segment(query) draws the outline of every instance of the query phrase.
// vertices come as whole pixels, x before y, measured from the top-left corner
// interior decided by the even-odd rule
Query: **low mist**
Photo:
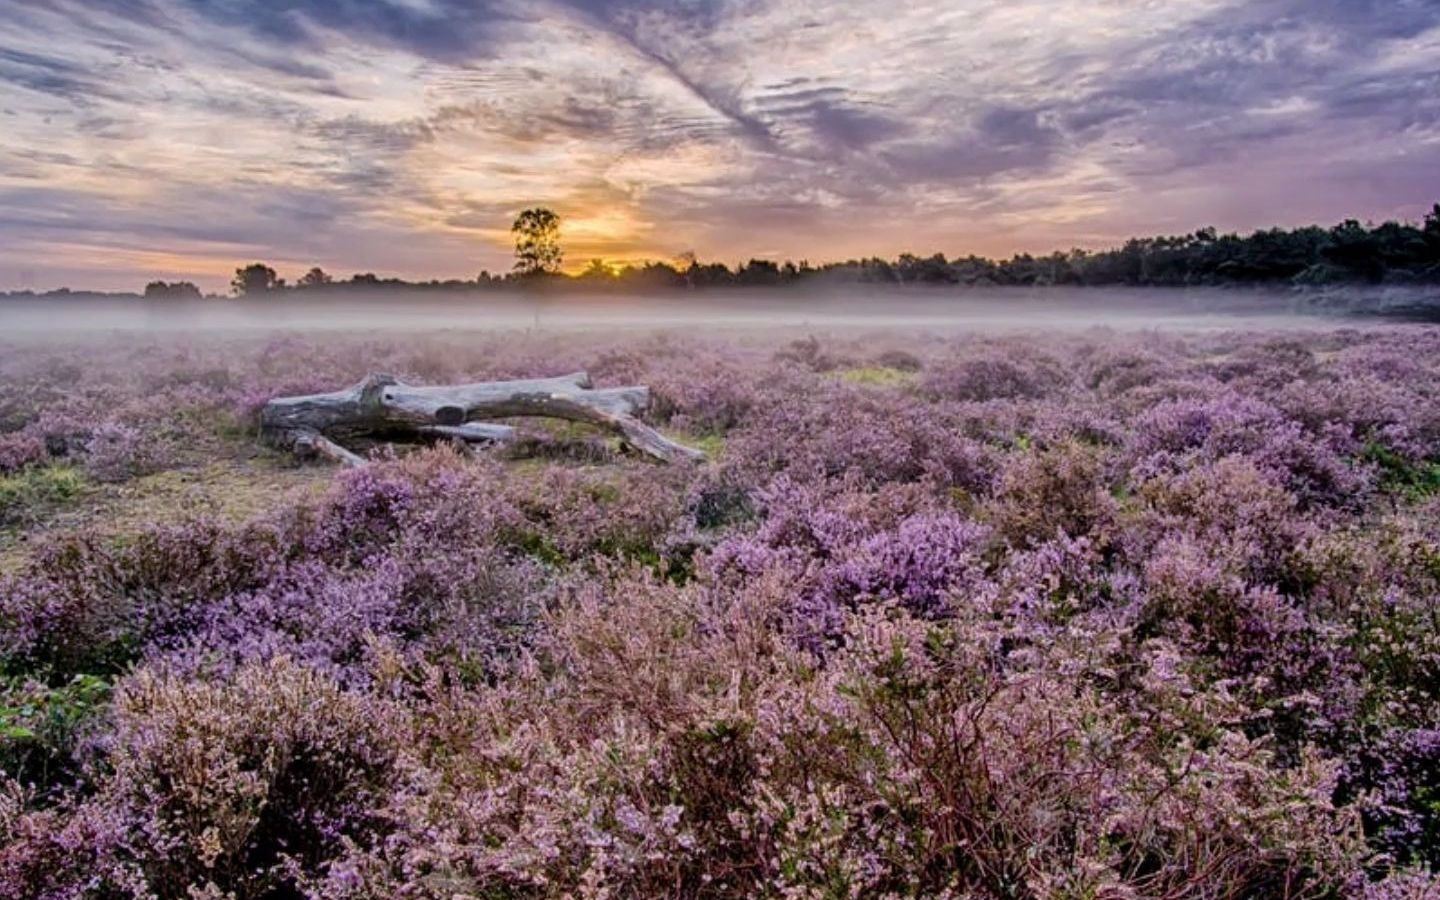
[[[0,336],[15,339],[39,339],[130,331],[194,334],[285,331],[582,330],[693,328],[742,330],[788,328],[996,331],[1106,327],[1124,330],[1333,327],[1341,321],[1438,319],[1440,292],[1402,289],[1299,292],[1279,290],[1058,288],[941,290],[872,288],[822,292],[772,291],[726,291],[610,296],[591,293],[491,294],[469,297],[417,292],[362,291],[307,297],[291,293],[271,298],[168,302],[106,297],[10,298],[0,302]]]

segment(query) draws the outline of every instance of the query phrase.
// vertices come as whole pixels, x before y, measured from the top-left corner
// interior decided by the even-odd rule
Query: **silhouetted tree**
[[[1436,203],[1431,212],[1425,216],[1421,235],[1425,248],[1425,264],[1433,275],[1440,276],[1440,203]]]
[[[955,278],[952,270],[944,255],[938,253],[928,258],[922,259],[912,254],[907,253],[900,256],[894,267],[897,276],[902,282],[937,284],[953,282]]]
[[[1354,219],[1346,221],[1332,230],[1330,243],[1323,251],[1325,258],[1341,268],[1354,272],[1366,281],[1379,281],[1384,273],[1379,252],[1379,243],[1372,231]]]
[[[771,286],[779,283],[781,276],[780,268],[775,262],[768,260],[752,259],[737,271],[736,278],[739,283],[748,286]]]
[[[682,274],[683,281],[686,285],[697,288],[722,286],[732,284],[734,280],[734,276],[727,266],[722,263],[712,263],[706,264],[696,261],[692,261]]]
[[[784,286],[815,279],[831,283],[898,284],[1158,286],[1246,284],[1440,283],[1440,204],[1435,204],[1420,223],[1390,221],[1375,225],[1351,219],[1333,227],[1271,228],[1247,234],[1221,233],[1211,226],[1181,235],[1133,238],[1110,250],[1057,252],[1038,257],[1022,253],[1002,261],[971,255],[949,259],[943,254],[922,257],[907,253],[892,261],[874,257],[812,266],[807,262],[781,264],[755,259],[733,270],[721,263],[703,263],[689,250],[676,258],[677,265],[654,262],[617,268],[597,258],[578,277],[582,283],[644,290]],[[356,289],[407,289],[454,292],[501,288],[532,275],[558,273],[563,258],[559,242],[560,218],[548,209],[536,208],[523,211],[513,224],[517,260],[514,273],[499,276],[483,271],[475,281],[433,280],[415,283],[364,273],[338,283],[317,266],[297,281],[299,288],[315,288],[334,283]],[[258,295],[286,287],[271,267],[258,262],[236,270],[232,286],[239,295]],[[202,293],[192,283],[155,281],[145,287],[146,298],[197,299]],[[64,288],[44,296],[69,296]]]
[[[164,300],[185,301],[202,299],[202,294],[198,287],[191,282],[185,281],[170,283],[157,280],[146,285],[143,296],[148,300]]]
[[[333,283],[333,278],[319,267],[313,267],[304,275],[298,281],[296,285],[302,288],[309,288],[322,287]]]
[[[641,289],[672,289],[685,286],[686,276],[665,262],[647,262],[642,267],[628,266],[619,274],[619,279],[627,285],[633,285]]]
[[[599,258],[594,258],[580,274],[579,278],[590,280],[615,280],[616,274],[604,260]]]
[[[563,254],[559,241],[560,217],[547,208],[533,208],[522,211],[511,226],[515,242],[515,271],[522,276],[529,276],[558,273],[563,261]]]
[[[263,294],[284,286],[284,281],[278,277],[276,271],[263,263],[255,263],[238,269],[230,285],[237,295],[245,296]]]

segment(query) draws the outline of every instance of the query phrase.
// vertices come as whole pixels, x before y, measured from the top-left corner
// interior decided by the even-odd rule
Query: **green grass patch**
[[[535,431],[543,433],[554,440],[580,443],[610,436],[592,425],[560,419],[534,418],[525,420],[525,424]]]
[[[913,385],[918,379],[917,373],[893,368],[878,366],[868,366],[842,370],[836,373],[839,379],[848,383],[871,387],[890,388],[898,388]]]
[[[567,564],[569,560],[551,538],[540,529],[518,529],[504,535],[506,542],[525,555],[548,566],[559,568]]]
[[[1379,470],[1381,489],[1388,493],[1397,493],[1413,499],[1422,499],[1440,493],[1440,464],[1432,462],[1413,463],[1383,444],[1371,441],[1361,450],[1360,461],[1376,465]]]
[[[73,753],[76,742],[88,725],[102,714],[109,702],[111,686],[107,680],[88,674],[78,674],[62,685],[53,687],[21,678],[11,678],[0,681],[0,767],[22,782],[47,790],[72,777],[76,768]]]
[[[704,452],[708,458],[712,460],[718,458],[724,450],[726,445],[726,439],[723,435],[715,434],[696,435],[674,430],[660,429],[662,434],[673,441]]]
[[[240,414],[229,408],[209,407],[190,410],[187,417],[191,419],[202,429],[224,442],[240,444],[255,442],[259,435],[258,425],[253,417]]]
[[[17,525],[35,521],[45,513],[71,502],[85,492],[88,482],[83,473],[72,466],[60,464],[51,464],[31,467],[0,477],[0,526]]]

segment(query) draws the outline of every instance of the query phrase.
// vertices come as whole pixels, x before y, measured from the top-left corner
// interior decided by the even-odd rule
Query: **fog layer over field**
[[[1276,290],[1007,288],[954,290],[878,287],[869,289],[693,292],[663,295],[617,296],[581,292],[444,294],[437,292],[329,292],[312,298],[290,293],[269,297],[181,302],[148,301],[124,297],[13,297],[0,300],[0,336],[26,337],[115,331],[204,332],[287,330],[579,329],[686,328],[878,328],[956,330],[1074,329],[1102,325],[1123,329],[1301,328],[1334,325],[1336,317],[1432,318],[1439,305],[1433,291],[1392,289],[1381,291],[1350,289],[1323,293]]]

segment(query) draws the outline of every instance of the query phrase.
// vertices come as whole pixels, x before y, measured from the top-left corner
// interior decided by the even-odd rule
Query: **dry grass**
[[[869,366],[842,370],[836,374],[841,381],[870,387],[891,388],[909,387],[918,381],[918,373],[882,366]]]
[[[200,514],[240,522],[285,502],[287,498],[306,492],[318,493],[328,485],[336,470],[325,466],[287,466],[266,455],[249,460],[223,459],[199,467],[169,470],[116,485],[91,483],[67,504],[36,509],[31,522],[0,531],[0,572],[14,571],[29,556],[31,549],[52,537],[79,530],[92,530],[109,535],[126,534],[152,524],[182,521]]]

